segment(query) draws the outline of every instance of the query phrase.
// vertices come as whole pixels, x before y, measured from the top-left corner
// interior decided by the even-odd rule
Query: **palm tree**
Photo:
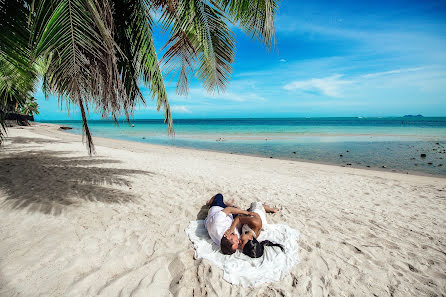
[[[86,109],[92,105],[105,117],[111,117],[116,121],[123,114],[128,121],[138,101],[146,103],[139,86],[142,83],[150,89],[152,99],[156,99],[157,109],[163,111],[169,134],[174,132],[170,108],[164,83],[163,73],[177,79],[177,93],[184,95],[188,93],[188,80],[195,74],[209,92],[223,92],[229,80],[235,53],[235,38],[228,24],[235,24],[253,38],[258,39],[269,49],[274,42],[274,18],[278,8],[278,0],[63,0],[11,0],[31,12],[28,24],[30,32],[30,47],[32,51],[32,60],[40,59],[44,60],[43,89],[46,94],[56,94],[70,105],[79,106],[83,121],[83,131],[87,138],[87,144],[90,155],[94,150],[93,144],[87,121]],[[161,50],[165,53],[159,62],[153,39],[153,29],[155,21],[159,22],[164,30],[169,32],[170,39]]]

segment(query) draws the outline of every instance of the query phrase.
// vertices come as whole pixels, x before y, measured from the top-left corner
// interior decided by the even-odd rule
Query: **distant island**
[[[405,115],[402,117],[418,117],[419,118],[424,116],[420,114],[416,115]]]

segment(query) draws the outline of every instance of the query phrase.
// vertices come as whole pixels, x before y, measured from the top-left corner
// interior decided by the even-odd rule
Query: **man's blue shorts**
[[[224,208],[226,208],[227,207],[223,200],[223,195],[219,193],[219,194],[216,195],[213,201],[210,206],[210,207],[217,206]],[[233,219],[235,219],[237,216],[237,214],[232,214]]]
[[[219,194],[216,195],[213,201],[210,206],[210,207],[217,206],[224,208],[226,208],[226,206],[224,202],[223,201],[223,195],[219,193]]]

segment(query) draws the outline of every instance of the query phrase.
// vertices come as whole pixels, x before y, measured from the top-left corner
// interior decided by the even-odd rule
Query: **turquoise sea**
[[[302,160],[355,167],[376,168],[392,171],[418,173],[433,175],[446,175],[446,117],[398,117],[376,118],[265,118],[243,119],[174,119],[175,137],[167,137],[167,127],[162,120],[133,120],[129,123],[120,122],[118,127],[113,121],[90,121],[89,125],[93,135],[97,136],[158,144],[259,156],[293,160]],[[72,133],[80,134],[82,130],[81,121],[45,121],[73,127]],[[426,153],[426,158],[420,155]]]

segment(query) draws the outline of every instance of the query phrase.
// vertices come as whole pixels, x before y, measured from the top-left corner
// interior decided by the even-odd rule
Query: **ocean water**
[[[175,137],[167,137],[167,127],[162,120],[134,120],[129,123],[121,122],[118,127],[113,121],[90,121],[89,125],[93,136],[97,136],[158,144],[192,148],[292,160],[301,160],[333,164],[352,167],[378,168],[382,170],[446,176],[446,117],[391,117],[387,118],[278,118],[234,119],[174,119]],[[52,123],[73,127],[70,133],[82,134],[82,126],[80,121],[53,121]],[[426,153],[426,158],[420,155]]]

